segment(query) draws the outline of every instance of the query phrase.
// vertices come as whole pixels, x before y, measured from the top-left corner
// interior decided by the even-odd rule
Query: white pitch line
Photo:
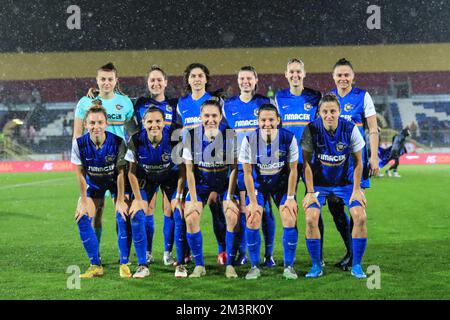
[[[66,177],[67,178],[50,179],[37,181],[25,183],[16,184],[3,186],[0,187],[0,190],[4,190],[13,188],[17,188],[35,185],[37,185],[49,183],[58,182],[58,181],[73,180],[75,181],[73,177],[70,178]]]

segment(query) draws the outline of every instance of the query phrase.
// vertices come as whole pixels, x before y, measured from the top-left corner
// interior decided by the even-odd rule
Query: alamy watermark
[[[67,289],[72,290],[77,289],[81,289],[81,284],[80,277],[81,271],[79,266],[75,265],[70,265],[66,270],[66,274],[70,274],[67,279],[66,283]]]
[[[381,28],[381,7],[376,5],[370,5],[367,9],[366,13],[371,15],[367,18],[366,24],[368,29],[371,30],[375,30],[373,29],[380,30]]]
[[[178,165],[185,162],[183,155],[189,154],[193,163],[203,166],[228,165],[232,165],[239,156],[242,151],[248,151],[243,153],[249,158],[250,163],[255,164],[272,167],[273,166],[282,166],[284,162],[279,159],[287,155],[287,150],[281,150],[280,141],[280,134],[277,132],[276,136],[271,139],[266,141],[254,135],[247,139],[246,148],[238,143],[234,130],[228,129],[216,132],[214,137],[208,137],[201,129],[201,125],[193,130],[193,134],[188,134],[182,129],[174,130],[171,136],[171,142],[178,142],[172,149],[171,158],[172,162]],[[210,140],[210,144],[206,146],[202,145],[204,140]],[[266,147],[270,143],[270,151]],[[183,142],[179,141],[184,136]],[[247,150],[241,150],[242,148]]]
[[[366,284],[368,289],[372,290],[377,289],[381,289],[381,270],[379,266],[377,265],[371,265],[367,267],[367,273],[368,275]]]
[[[80,30],[81,28],[81,10],[79,6],[75,5],[71,5],[67,8],[66,12],[71,15],[67,18],[66,23],[68,29],[71,30]]]

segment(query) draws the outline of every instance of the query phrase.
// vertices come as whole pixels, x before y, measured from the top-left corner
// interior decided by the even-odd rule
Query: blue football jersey
[[[298,160],[298,145],[295,136],[290,132],[283,128],[279,128],[277,137],[272,143],[268,143],[262,139],[259,128],[244,137],[239,156],[239,162],[253,164],[253,171],[252,173],[254,181],[255,189],[264,192],[277,191],[275,189],[287,187],[289,172],[289,164]]]
[[[374,103],[369,93],[357,87],[352,87],[352,90],[342,98],[338,93],[337,87],[331,91],[338,97],[341,107],[341,117],[349,121],[352,121],[358,128],[363,138],[365,139],[365,133],[364,129],[365,119],[376,114]],[[362,156],[363,160],[363,166],[362,187],[366,188],[370,187],[369,172],[369,162],[367,148],[364,148]]]
[[[250,101],[246,102],[242,101],[239,96],[235,96],[225,101],[223,108],[223,115],[229,127],[235,130],[237,137],[239,151],[244,136],[250,132],[258,128],[257,111],[260,106],[267,103],[271,103],[271,99],[256,93]]]
[[[346,95],[342,98],[338,93],[337,87],[331,91],[331,92],[337,96],[341,106],[341,117],[347,120],[352,122],[357,125],[363,138],[365,137],[364,128],[365,118],[375,115],[376,113],[373,101],[368,92],[354,86],[351,91]]]
[[[117,182],[118,168],[126,165],[126,161],[124,159],[126,148],[125,141],[120,137],[110,132],[106,131],[106,138],[102,146],[99,150],[90,138],[89,132],[74,140],[72,146],[72,163],[83,166],[86,173],[86,181],[89,188],[101,190],[107,190],[115,186]]]
[[[304,129],[308,123],[315,120],[317,116],[317,112],[318,104],[321,98],[321,93],[317,91],[308,88],[304,88],[301,95],[297,96],[292,94],[289,88],[277,92],[275,96],[275,101],[281,116],[282,126],[294,134],[300,147],[300,142]],[[300,149],[299,158],[299,163],[303,162],[302,154]]]
[[[165,125],[167,128],[171,126],[174,119],[174,108],[176,108],[176,100],[165,100],[161,102],[157,101],[150,97],[140,97],[134,105],[134,112],[137,122],[140,126],[144,130],[142,122],[143,116],[147,109],[152,105],[162,110],[165,114]]]
[[[353,168],[350,164],[351,154],[361,150],[365,145],[364,141],[355,124],[339,117],[338,126],[334,134],[327,131],[323,125],[322,119],[318,119],[308,125],[304,132],[301,143],[304,151],[312,152],[312,165],[314,185],[327,187],[334,186],[345,186],[353,183]]]
[[[221,128],[217,137],[210,142],[204,134],[204,126],[198,126],[190,129],[184,139],[183,159],[193,161],[196,185],[204,189],[221,193],[228,189],[229,173],[229,167],[237,156],[237,153],[234,132],[229,129]]]
[[[148,138],[146,130],[142,130],[133,135],[130,140],[128,146],[128,150],[124,160],[137,163],[136,177],[150,182],[165,183],[169,179],[178,178],[178,168],[174,163],[172,159],[172,151],[177,141],[171,141],[171,129],[165,127],[163,130],[163,136],[161,141],[155,148]]]
[[[191,94],[185,95],[187,96],[182,97],[178,100],[177,109],[176,122],[184,128],[188,129],[192,128],[201,123],[200,116],[200,107],[205,101],[209,100],[213,97],[210,93],[206,92],[202,97],[197,100],[193,99]]]

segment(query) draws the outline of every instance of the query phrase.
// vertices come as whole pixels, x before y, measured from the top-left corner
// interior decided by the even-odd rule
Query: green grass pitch
[[[400,166],[401,178],[381,178],[373,180],[371,189],[367,192],[368,204],[367,210],[369,240],[363,263],[364,270],[370,265],[378,265],[381,272],[381,289],[368,289],[367,281],[354,279],[348,272],[341,272],[332,265],[344,255],[344,248],[327,209],[324,210],[325,228],[324,252],[326,264],[324,276],[318,279],[305,279],[303,276],[311,264],[304,240],[304,213],[299,211],[299,239],[295,267],[301,276],[296,282],[282,279],[282,227],[278,216],[275,249],[275,256],[278,266],[272,269],[262,269],[262,278],[254,282],[243,279],[249,265],[237,268],[240,279],[225,279],[224,268],[216,265],[217,247],[212,230],[209,208],[204,213],[202,223],[207,276],[200,279],[175,279],[173,267],[162,265],[162,210],[157,210],[155,224],[154,255],[157,263],[150,266],[151,276],[142,280],[120,278],[118,272],[118,253],[113,210],[111,201],[107,201],[104,217],[103,236],[101,246],[102,259],[105,266],[105,276],[101,278],[81,280],[80,289],[68,289],[67,282],[69,275],[66,271],[69,266],[78,265],[83,272],[89,264],[83,249],[73,217],[78,194],[78,189],[74,173],[46,173],[0,174],[0,231],[0,299],[228,299],[422,299],[450,299],[450,262],[448,253],[450,246],[450,165],[431,166]],[[136,259],[132,250],[133,272]],[[304,191],[300,186],[299,195]]]

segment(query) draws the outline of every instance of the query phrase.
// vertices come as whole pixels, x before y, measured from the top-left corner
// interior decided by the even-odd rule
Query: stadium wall
[[[55,161],[22,161],[0,162],[0,173],[32,172],[48,172],[75,171],[76,167],[69,161],[57,160]],[[425,165],[446,164],[450,164],[450,153],[423,153],[421,154],[407,154],[400,157],[400,163],[403,165]]]
[[[344,57],[352,61],[356,72],[357,85],[368,89],[384,91],[388,86],[390,80],[399,81],[410,80],[414,94],[439,94],[450,93],[450,66],[447,62],[450,55],[450,43],[434,44],[382,45],[350,46],[325,46],[277,48],[172,50],[86,52],[48,53],[0,53],[0,84],[7,90],[13,92],[38,88],[44,101],[53,102],[76,101],[76,90],[84,90],[94,84],[95,70],[110,60],[116,64],[123,84],[146,87],[144,77],[150,65],[155,64],[159,65],[169,73],[171,86],[183,87],[181,74],[186,66],[195,61],[206,64],[210,69],[212,76],[212,84],[214,88],[224,88],[230,85],[236,90],[236,72],[242,65],[253,65],[260,75],[260,92],[264,93],[271,84],[273,89],[286,87],[286,81],[283,75],[287,60],[293,57],[300,57],[305,61],[307,74],[306,85],[324,91],[333,87],[331,72],[332,67],[339,58]]]
[[[416,94],[446,94],[450,93],[450,71],[441,71],[437,72],[409,72],[387,73],[358,73],[356,76],[356,85],[369,90],[372,95],[380,94],[384,94],[388,88],[391,79],[395,81],[405,81],[410,80],[412,91]],[[0,85],[8,92],[17,92],[26,91],[30,92],[35,88],[39,89],[42,98],[44,102],[54,103],[61,102],[73,102],[79,99],[78,92],[85,93],[89,87],[96,86],[94,75],[90,78],[62,79],[34,80],[28,81],[24,80],[0,81]],[[287,81],[282,73],[284,69],[280,69],[280,74],[259,74],[258,93],[266,94],[269,85],[271,85],[273,90],[288,87]],[[305,82],[305,86],[325,92],[333,88],[334,83],[330,73],[308,73]],[[238,94],[238,89],[236,79],[236,75],[213,75],[211,81],[212,89],[226,88],[230,85],[233,89],[233,94]],[[139,77],[120,77],[122,87],[134,86],[146,90],[146,81],[143,75]],[[178,88],[184,88],[183,80],[181,76],[170,76],[168,85]]]

